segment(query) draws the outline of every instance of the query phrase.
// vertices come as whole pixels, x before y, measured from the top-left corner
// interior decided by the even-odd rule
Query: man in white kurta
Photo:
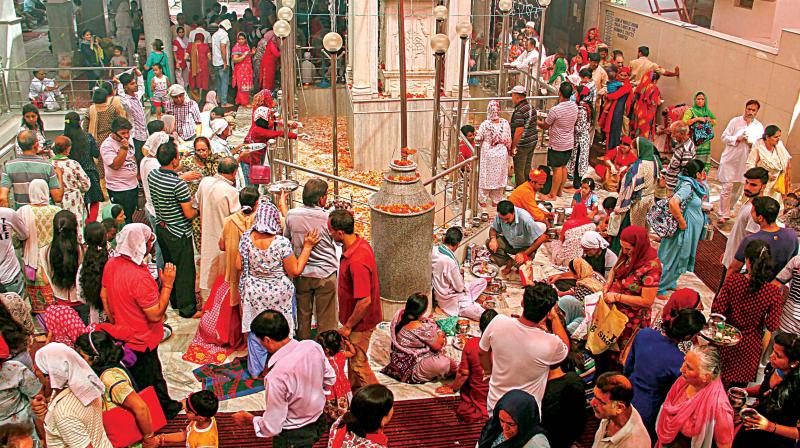
[[[460,243],[463,237],[460,229],[453,227],[446,232],[443,244],[434,247],[432,253],[432,280],[435,297],[440,308],[448,315],[464,317],[478,321],[485,308],[478,304],[476,300],[487,286],[487,280],[482,278],[465,285],[459,264],[456,260],[454,252]]]
[[[729,219],[733,206],[738,203],[743,193],[744,175],[748,156],[752,145],[762,136],[764,129],[763,125],[755,118],[761,105],[755,100],[749,100],[743,115],[732,118],[721,136],[725,146],[721,155],[717,178],[723,184],[720,196],[719,211],[720,222],[724,222]]]
[[[196,196],[200,214],[201,224],[200,285],[201,294],[204,298],[208,297],[215,279],[210,278],[212,265],[215,258],[221,254],[218,243],[223,229],[223,222],[225,218],[240,210],[239,194],[234,184],[238,169],[238,162],[231,157],[224,157],[218,165],[218,173],[212,177],[206,177],[200,182]]]

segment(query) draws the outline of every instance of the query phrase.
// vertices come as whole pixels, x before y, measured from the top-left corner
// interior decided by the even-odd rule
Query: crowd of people
[[[231,419],[279,447],[310,447],[326,433],[332,448],[387,447],[385,427],[393,417],[394,395],[373,372],[368,354],[383,315],[374,245],[356,233],[353,213],[333,206],[325,179],[309,178],[302,187],[302,205],[290,208],[285,194],[268,198],[251,178],[265,154],[227,143],[233,124],[224,106],[252,106],[252,122],[245,141],[262,143],[285,132],[273,109],[274,60],[279,56],[273,35],[247,31],[250,16],[238,21],[221,11],[187,25],[179,17],[170,66],[164,43],[156,40],[144,66],[107,75],[99,72],[87,114],[66,113],[63,135],[47,141],[37,104],[25,105],[16,144],[18,156],[5,165],[0,180],[0,288],[0,441],[17,447],[38,439],[50,446],[219,446],[221,438],[216,419],[220,397],[203,389],[178,402],[170,393],[158,352],[170,307],[173,319],[199,319],[197,332],[183,358],[189,361],[223,363],[233,352],[245,350],[247,376],[265,381],[264,414],[239,411]],[[485,278],[467,282],[458,252],[465,233],[450,227],[431,252],[432,291],[412,293],[387,325],[391,353],[381,372],[407,385],[446,380],[436,391],[443,395],[459,393],[456,415],[463,422],[485,422],[477,447],[572,447],[584,432],[589,409],[599,421],[594,447],[706,447],[795,446],[800,410],[792,398],[800,386],[800,299],[797,196],[792,193],[789,157],[777,126],[758,123],[759,102],[752,99],[722,133],[720,224],[736,213],[722,262],[726,270],[710,311],[741,332],[739,344],[719,347],[698,337],[707,324],[699,292],[678,286],[681,275],[694,269],[699,242],[708,230],[710,146],[716,121],[703,91],[666,129],[656,124],[659,76],[679,76],[649,60],[647,46],[630,62],[603,44],[596,29],[590,30],[570,61],[560,51],[549,58],[540,57],[532,23],[513,33],[510,64],[523,72],[537,65],[559,92],[558,103],[540,117],[520,85],[509,91],[514,108],[510,121],[502,118],[498,101],[489,101],[486,122],[462,129],[470,148],[480,144],[480,205],[496,209],[485,248],[504,276],[524,271],[545,245],[562,274],[528,281],[523,289],[520,315],[507,316],[484,304]],[[465,339],[459,361],[446,354],[447,334],[435,317],[476,320],[481,334]],[[553,239],[547,235],[561,217],[544,202],[568,197],[572,211]],[[117,37],[137,44],[136,20],[117,22]],[[102,56],[88,32],[80,50],[95,68]],[[34,99],[46,107],[53,90],[42,72]],[[184,430],[170,434],[158,430],[183,411],[188,422]],[[548,165],[532,167],[533,149],[546,141]],[[731,390],[756,399],[742,414]],[[596,167],[589,166],[592,146],[604,149]],[[659,134],[668,136],[661,149],[653,140]],[[510,171],[515,188],[506,198]],[[120,5],[117,19],[131,11]]]

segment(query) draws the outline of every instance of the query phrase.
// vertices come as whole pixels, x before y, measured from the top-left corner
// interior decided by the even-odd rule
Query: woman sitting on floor
[[[445,355],[442,350],[446,342],[445,334],[441,331],[433,320],[423,315],[428,308],[428,297],[420,293],[415,293],[408,298],[405,307],[396,313],[390,325],[390,331],[392,343],[390,363],[381,371],[385,374],[406,383],[423,383],[448,376],[456,371],[456,363]]]
[[[482,421],[488,417],[488,412],[486,408],[489,386],[479,359],[479,347],[480,337],[470,337],[465,344],[455,380],[449,385],[444,385],[436,389],[437,394],[452,394],[458,391],[460,397],[459,404],[456,410],[456,415],[459,420],[465,422],[471,422]],[[497,311],[490,309],[483,312],[480,319],[479,326],[482,334],[493,318],[498,315]]]

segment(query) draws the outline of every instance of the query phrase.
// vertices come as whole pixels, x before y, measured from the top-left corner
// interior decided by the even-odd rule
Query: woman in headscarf
[[[270,139],[275,139],[279,137],[283,137],[284,133],[282,122],[275,119],[272,113],[271,106],[258,106],[253,112],[252,123],[247,135],[244,140],[245,143],[268,143]],[[260,165],[266,163],[265,157],[267,150],[265,146],[263,149],[252,151],[242,151],[239,157],[239,161],[241,165],[245,181],[249,183],[249,177],[250,167],[254,165]],[[254,100],[254,106],[257,102],[272,105],[272,98],[270,92],[263,89]],[[298,134],[294,132],[288,132],[288,138],[293,139],[298,139]]]
[[[597,374],[613,370],[619,370],[619,362],[620,352],[625,350],[635,332],[640,328],[649,327],[650,321],[650,310],[655,299],[662,272],[662,266],[656,249],[652,247],[646,229],[639,226],[628,226],[620,233],[621,251],[617,263],[609,275],[608,282],[603,289],[604,293],[603,298],[609,305],[614,304],[617,309],[629,317],[625,328],[617,338],[617,347],[608,350],[596,356]]]
[[[680,376],[671,387],[661,408],[656,424],[657,448],[679,446],[709,448],[713,446],[721,448],[729,448],[734,438],[733,411],[720,377],[723,366],[718,350],[710,345],[696,345],[685,357]]]
[[[98,144],[92,135],[82,130],[80,116],[75,112],[68,112],[65,116],[65,120],[64,135],[70,139],[72,146],[68,154],[69,159],[76,161],[80,166],[88,177],[90,182],[89,190],[84,194],[83,199],[84,204],[87,210],[87,215],[85,223],[94,222],[97,218],[99,205],[104,199],[101,187],[99,174],[94,159],[100,159],[100,154]]]
[[[480,197],[479,202],[482,207],[487,205],[487,199],[491,199],[493,208],[497,205],[503,197],[508,178],[508,158],[511,146],[511,134],[509,122],[500,116],[500,106],[498,101],[493,100],[488,103],[486,120],[482,122],[475,136],[475,141],[481,145],[479,179]]]
[[[770,125],[765,128],[762,138],[757,141],[753,146],[748,157],[746,167],[748,169],[755,167],[764,167],[769,173],[769,180],[763,195],[772,197],[782,204],[782,195],[780,186],[776,187],[777,180],[783,175],[783,185],[787,194],[790,190],[792,178],[791,173],[791,165],[790,160],[792,157],[787,150],[781,140],[782,130],[775,125]]]
[[[290,338],[294,328],[293,303],[295,288],[289,276],[295,277],[302,273],[313,247],[319,240],[318,232],[313,231],[306,235],[302,252],[297,258],[292,249],[291,241],[282,235],[279,210],[271,202],[263,201],[259,205],[252,228],[243,234],[239,247],[241,256],[237,263],[242,272],[239,285],[242,307],[242,332],[248,334],[248,370],[252,377],[262,377],[268,354],[256,336],[250,332],[250,324],[257,315],[266,309],[279,310],[290,324]]]
[[[634,225],[647,228],[646,214],[655,204],[655,191],[661,171],[661,162],[654,145],[649,139],[638,137],[632,142],[638,153],[638,158],[627,170],[621,184],[615,213],[624,214],[620,229],[630,225]],[[612,249],[619,247],[618,237],[615,237]]]
[[[45,323],[47,334],[47,343],[54,342],[62,343],[72,348],[78,336],[85,333],[87,328],[76,311],[72,307],[64,305],[51,305],[45,313]]]
[[[568,75],[567,70],[567,62],[566,58],[563,54],[559,53],[555,55],[553,74],[548,78],[548,83],[555,88],[558,89],[562,82],[566,80]]]
[[[47,446],[79,446],[71,441],[78,438],[94,448],[112,448],[111,443],[106,435],[102,420],[103,407],[101,398],[105,390],[103,383],[87,363],[75,350],[61,343],[50,343],[38,350],[35,356],[35,369],[48,377],[52,392],[44,422]]]
[[[616,265],[617,259],[616,253],[609,249],[610,246],[607,240],[599,233],[595,231],[591,231],[584,233],[581,242],[581,246],[583,250],[583,259],[589,263],[594,271],[605,277],[609,274],[612,268]]]
[[[61,169],[64,193],[62,197],[61,206],[66,210],[68,210],[76,216],[78,225],[78,235],[82,237],[82,232],[84,221],[85,204],[84,203],[84,193],[87,193],[91,185],[91,181],[78,162],[69,158],[72,148],[72,143],[70,139],[64,136],[57,136],[54,141],[53,150],[53,156],[50,160],[52,165]]]
[[[493,410],[492,418],[487,422],[482,431],[477,446],[479,448],[551,448],[541,423],[539,406],[535,398],[527,392],[520,390],[510,390],[496,404]]]
[[[630,108],[633,96],[632,93],[632,87],[629,81],[631,73],[630,67],[623,67],[619,69],[617,76],[617,82],[622,83],[612,92],[610,87],[606,96],[606,105],[599,123],[606,136],[606,149],[614,148],[618,145],[623,134],[623,124],[624,118]]]
[[[253,87],[253,78],[252,55],[256,52],[248,46],[246,34],[240,32],[237,36],[237,43],[233,46],[231,54],[231,59],[233,66],[232,87],[237,88],[236,104],[243,106],[249,106],[250,100],[250,92]]]
[[[617,192],[622,178],[627,172],[630,166],[636,162],[637,158],[637,153],[632,149],[633,141],[627,136],[622,136],[618,145],[607,151],[602,158],[602,163],[595,166],[595,172],[602,180],[603,187],[610,192]]]
[[[217,99],[217,95],[216,91],[211,90],[206,94],[205,101],[202,112],[209,112],[215,108],[220,106]]]
[[[659,316],[655,318],[651,326],[655,330],[660,331],[670,326],[670,321],[676,317],[681,310],[686,309],[694,309],[702,312],[704,308],[700,295],[696,290],[688,288],[679,288],[674,291],[662,309]],[[678,346],[681,352],[685,353],[689,351],[693,345],[693,340],[679,342]]]
[[[566,326],[567,330],[571,334],[577,330],[584,318],[584,299],[590,295],[602,291],[605,284],[605,280],[603,276],[594,271],[587,261],[581,258],[575,258],[568,263],[569,273],[575,280],[575,286],[566,292],[559,292],[560,297],[558,303],[559,307],[565,316]]]
[[[599,29],[595,27],[594,28],[590,28],[587,32],[583,42],[583,45],[588,53],[598,53],[598,47],[604,43],[600,38]]]
[[[699,159],[705,163],[705,172],[708,173],[710,166],[710,161],[711,141],[714,137],[713,128],[716,124],[715,116],[708,107],[708,100],[705,92],[697,92],[694,97],[694,101],[693,106],[685,111],[683,121],[690,127],[690,135],[696,148],[695,158]]]
[[[209,44],[205,42],[205,36],[201,33],[196,33],[194,42],[190,43],[188,51],[189,63],[189,85],[195,98],[202,98],[204,89],[208,91],[210,71],[209,66],[211,58],[211,53]]]
[[[669,210],[678,223],[678,228],[673,237],[662,238],[658,251],[659,258],[663,261],[663,271],[658,290],[658,296],[666,296],[667,292],[675,289],[679,278],[684,272],[693,272],[698,244],[702,234],[705,230],[706,216],[701,207],[704,198],[708,196],[708,189],[703,162],[697,159],[692,159],[685,167],[682,174],[678,176],[678,185],[673,195],[669,200]]]
[[[657,85],[660,76],[656,71],[651,70],[644,75],[634,90],[633,117],[631,125],[631,135],[634,137],[653,138],[655,135],[655,122],[657,109],[660,105],[662,101],[659,88]]]
[[[29,192],[30,204],[23,206],[16,212],[28,230],[28,239],[24,240],[23,257],[26,281],[26,293],[31,302],[33,313],[37,315],[45,312],[47,306],[54,304],[53,292],[50,286],[43,278],[42,264],[47,260],[40,260],[40,250],[51,242],[53,235],[53,219],[62,208],[50,204],[49,186],[43,179],[34,179],[29,186]]]
[[[589,231],[594,231],[596,227],[593,220],[589,216],[586,206],[582,203],[577,203],[573,209],[572,213],[563,225],[559,240],[550,243],[550,248],[553,254],[553,262],[558,265],[565,266],[572,260],[582,254],[581,241],[583,234]]]

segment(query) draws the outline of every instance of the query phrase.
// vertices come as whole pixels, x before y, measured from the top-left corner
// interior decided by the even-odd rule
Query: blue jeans
[[[229,85],[230,82],[229,75],[230,69],[223,66],[213,66],[213,68],[217,77],[217,89],[216,89],[220,105],[229,103],[227,98]]]

